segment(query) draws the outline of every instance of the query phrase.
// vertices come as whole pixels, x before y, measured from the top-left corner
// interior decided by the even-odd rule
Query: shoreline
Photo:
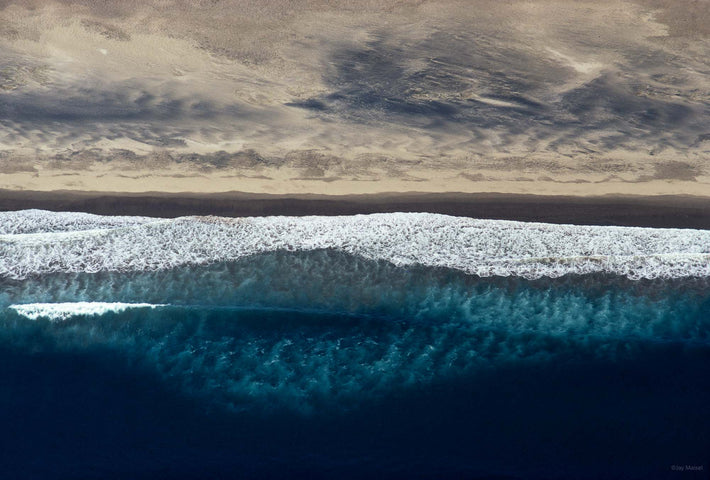
[[[0,190],[0,211],[31,209],[93,213],[103,215],[129,215],[171,218],[180,216],[207,215],[234,217],[285,215],[292,216],[321,215],[325,216],[401,212],[421,212],[438,213],[464,217],[564,224],[634,226],[645,227],[710,229],[710,197],[684,196],[557,196],[493,193],[420,193],[416,192],[349,195],[292,194],[284,195],[231,192],[205,194],[197,193],[169,193],[155,192],[135,193],[59,191],[28,191]]]

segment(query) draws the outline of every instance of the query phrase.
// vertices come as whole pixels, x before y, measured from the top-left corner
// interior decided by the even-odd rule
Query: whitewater
[[[100,302],[62,302],[60,303],[38,303],[11,305],[9,307],[21,315],[32,320],[36,320],[40,318],[45,318],[51,321],[62,321],[77,315],[90,316],[99,316],[108,313],[120,313],[130,308],[158,308],[166,305],[142,303]]]
[[[327,217],[320,216],[294,217],[279,216],[242,218],[190,217],[159,219],[144,217],[105,217],[80,213],[59,213],[35,210],[0,213],[0,277],[17,280],[49,273],[77,273],[158,271],[185,265],[196,265],[236,260],[252,255],[277,251],[308,251],[330,249],[372,260],[386,261],[400,267],[421,266],[450,268],[481,277],[516,276],[531,279],[577,274],[607,273],[637,279],[710,277],[710,231],[683,229],[563,225],[463,218],[429,213],[396,213]]]

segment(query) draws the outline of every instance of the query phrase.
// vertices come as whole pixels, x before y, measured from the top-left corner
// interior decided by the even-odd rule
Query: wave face
[[[399,266],[419,265],[451,268],[479,276],[520,276],[525,278],[558,277],[567,274],[609,273],[634,278],[674,278],[710,276],[710,231],[691,230],[558,225],[470,219],[433,214],[406,213],[362,215],[343,217],[271,217],[236,219],[196,217],[149,221],[140,217],[110,217],[100,220],[86,215],[54,214],[47,212],[28,211],[6,214],[3,223],[20,227],[4,227],[10,234],[0,235],[0,276],[19,279],[32,275],[61,272],[137,271],[167,269],[183,265],[235,260],[246,256],[278,250],[297,251],[331,249],[375,260],[385,260]]]
[[[0,277],[0,462],[12,478],[664,478],[673,464],[701,464],[710,446],[710,277],[687,258],[702,258],[706,231],[601,228],[481,222],[437,215],[383,215],[321,219],[315,217],[229,220],[198,218],[42,227],[1,237],[3,276]],[[603,262],[569,261],[571,252],[606,256]],[[557,241],[566,257],[549,262]]]

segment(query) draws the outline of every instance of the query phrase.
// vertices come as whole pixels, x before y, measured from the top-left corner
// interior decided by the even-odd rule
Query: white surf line
[[[248,218],[190,217],[157,220],[108,230],[8,235],[0,237],[0,276],[16,279],[51,273],[92,273],[102,271],[153,271],[188,265],[237,260],[252,255],[282,250],[297,251],[332,249],[374,260],[385,260],[397,266],[417,265],[450,268],[481,276],[518,276],[534,278],[603,272],[635,278],[710,277],[710,231],[705,230],[563,225],[475,219],[423,213],[391,213],[332,217],[252,217]]]
[[[42,318],[46,318],[52,321],[61,321],[77,315],[91,316],[102,315],[106,313],[120,313],[128,309],[135,308],[153,308],[168,306],[164,304],[136,303],[105,302],[66,302],[62,303],[45,303],[15,304],[8,307],[14,310],[20,315],[32,320],[36,320]]]

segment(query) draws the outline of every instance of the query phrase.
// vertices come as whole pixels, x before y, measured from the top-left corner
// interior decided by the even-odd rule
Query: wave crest
[[[9,308],[13,309],[20,315],[32,320],[37,320],[41,318],[45,318],[51,321],[62,321],[74,316],[96,316],[108,313],[120,313],[130,308],[155,308],[165,305],[160,305],[144,303],[95,302],[68,302],[64,303],[39,303],[12,305]]]

